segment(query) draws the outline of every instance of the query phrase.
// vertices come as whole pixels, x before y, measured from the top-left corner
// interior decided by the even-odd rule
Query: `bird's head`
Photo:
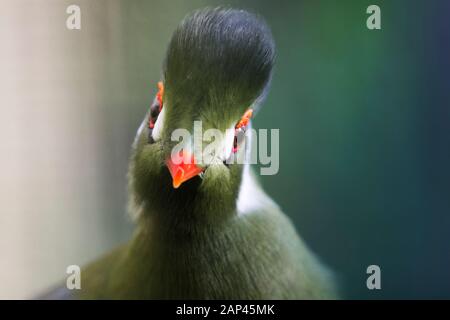
[[[202,9],[186,17],[172,35],[163,66],[163,78],[157,95],[137,134],[130,169],[130,186],[137,205],[143,211],[147,205],[159,211],[183,211],[208,209],[214,211],[233,209],[238,192],[242,173],[242,163],[228,163],[231,157],[242,159],[246,148],[242,142],[253,112],[263,97],[270,81],[275,53],[274,43],[269,28],[260,18],[243,10],[223,9]]]

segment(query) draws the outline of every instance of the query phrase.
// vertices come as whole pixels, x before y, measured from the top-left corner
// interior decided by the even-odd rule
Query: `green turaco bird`
[[[275,54],[274,43],[268,26],[258,17],[243,10],[223,9],[204,9],[195,12],[184,19],[172,35],[163,66],[163,76],[158,94],[137,133],[133,146],[129,169],[130,211],[136,221],[137,228],[131,240],[103,258],[81,270],[81,290],[68,290],[64,287],[50,293],[46,298],[103,299],[309,299],[335,298],[334,282],[330,273],[307,248],[288,219],[270,197],[262,190],[248,164],[226,160],[249,155],[250,117],[260,104],[270,82]],[[195,146],[195,141],[187,139],[179,153],[173,151],[179,140],[173,137],[178,128],[192,133],[195,123],[201,123],[203,132],[209,129],[216,129],[224,133],[224,138],[207,151]],[[197,162],[195,154],[209,153],[210,162]],[[193,161],[174,161],[174,154]],[[244,132],[244,140],[236,137]],[[231,129],[235,136],[226,133]]]

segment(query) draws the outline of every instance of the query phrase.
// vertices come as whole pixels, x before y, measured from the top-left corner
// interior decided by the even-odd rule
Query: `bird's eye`
[[[152,104],[150,108],[150,112],[148,124],[149,132],[149,142],[153,142],[152,133],[152,131],[154,127],[160,113],[163,107],[163,102],[164,86],[162,81],[158,82],[158,91]]]
[[[244,114],[238,123],[236,124],[235,129],[235,133],[232,152],[235,153],[237,152],[240,145],[244,139],[245,137],[245,132],[253,113],[253,109],[248,109]]]

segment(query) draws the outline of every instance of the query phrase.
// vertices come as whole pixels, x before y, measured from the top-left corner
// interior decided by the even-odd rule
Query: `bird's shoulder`
[[[126,255],[128,245],[120,245],[109,252],[99,259],[89,264],[83,268],[81,272],[82,282],[82,288],[77,293],[77,297],[84,299],[96,299],[109,298],[101,296],[106,291],[111,284],[111,275],[117,267],[120,262]]]
[[[66,300],[93,299],[102,298],[101,293],[104,292],[108,285],[110,272],[115,268],[117,261],[123,256],[126,246],[122,245],[117,247],[99,259],[89,264],[80,271],[80,284],[81,288],[68,289],[66,281],[57,284],[36,297],[39,300]]]
[[[320,261],[309,248],[300,236],[291,220],[273,200],[265,193],[254,174],[250,172],[244,176],[238,200],[237,213],[234,225],[235,232],[239,235],[234,239],[242,239],[242,246],[249,245],[254,249],[250,252],[246,252],[246,255],[251,255],[254,261],[261,259],[259,263],[266,266],[265,270],[272,269],[279,270],[274,274],[269,274],[266,279],[277,278],[279,282],[285,284],[284,292],[291,292],[286,295],[282,295],[283,298],[333,298],[338,297],[334,276]]]

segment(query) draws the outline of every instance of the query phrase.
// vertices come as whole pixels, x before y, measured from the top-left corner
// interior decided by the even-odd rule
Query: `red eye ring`
[[[248,124],[253,114],[253,109],[248,109],[241,118],[237,125],[236,124],[235,129],[238,129],[242,127],[246,127]]]
[[[161,111],[163,107],[164,83],[161,80],[159,83],[158,81],[158,91],[153,102],[153,103],[150,108],[149,125],[149,129],[153,129],[158,116]]]
[[[238,135],[239,133],[244,131],[248,124],[253,114],[253,109],[248,109],[241,118],[239,122],[236,124],[235,129],[235,134],[233,142],[233,147],[232,152],[235,153],[238,151]]]
[[[159,104],[159,111],[161,111],[163,106],[163,101],[164,89],[164,85],[162,81],[159,81],[157,85],[158,85],[158,93],[156,95],[156,99],[158,100]]]

